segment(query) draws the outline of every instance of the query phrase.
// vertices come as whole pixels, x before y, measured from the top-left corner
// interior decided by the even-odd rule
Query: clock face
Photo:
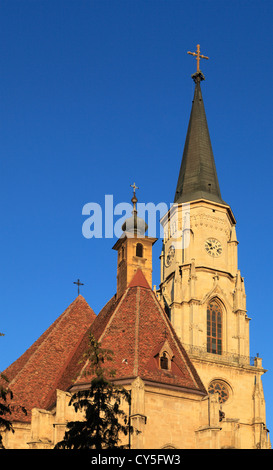
[[[168,250],[165,260],[165,264],[168,268],[170,266],[174,258],[175,254],[175,247],[172,245],[171,245]]]
[[[217,257],[221,255],[223,250],[222,247],[221,243],[217,240],[213,238],[210,238],[206,240],[205,245],[205,249],[209,255],[214,256],[212,257]]]

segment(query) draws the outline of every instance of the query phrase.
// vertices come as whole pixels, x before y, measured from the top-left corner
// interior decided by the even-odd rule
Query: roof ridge
[[[96,317],[93,323],[92,324],[92,332],[95,336],[96,337],[101,335],[101,329],[104,323],[107,324],[108,320],[109,319],[107,318],[111,316],[111,312],[115,309],[122,297],[122,296],[118,299],[116,299],[116,294],[114,294],[107,302],[102,308]]]
[[[93,333],[97,341],[100,342],[102,341],[103,337],[106,333],[107,329],[113,320],[113,319],[118,308],[122,303],[125,297],[128,290],[128,287],[117,301],[116,305],[110,306],[109,310],[106,311],[106,316],[105,314],[106,320],[105,324],[101,332],[99,327],[97,333],[91,330],[92,329],[100,326],[100,320],[99,316],[101,312],[103,312],[104,308],[115,298],[115,295],[108,301],[97,316],[95,320],[96,320],[96,324],[92,324],[90,328],[90,332]],[[78,374],[76,381],[77,381],[81,378],[86,367],[87,367],[88,359],[87,359]],[[103,318],[102,321],[105,321],[105,318]],[[113,311],[112,309],[111,307],[113,307]]]
[[[134,365],[133,372],[135,376],[138,376],[139,364],[139,328],[140,304],[140,288],[138,285],[136,292],[136,309],[135,316],[136,314],[135,329],[135,344],[134,361]]]

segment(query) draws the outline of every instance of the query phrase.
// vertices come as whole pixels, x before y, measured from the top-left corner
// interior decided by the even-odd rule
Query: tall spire
[[[197,72],[192,77],[195,83],[195,89],[188,129],[184,149],[177,185],[174,202],[177,203],[189,202],[198,199],[206,199],[218,203],[227,205],[222,199],[214,159],[207,122],[202,95],[200,82],[204,80],[204,76],[200,70],[198,61]],[[208,58],[199,54],[201,58]],[[198,52],[200,53],[200,47]]]

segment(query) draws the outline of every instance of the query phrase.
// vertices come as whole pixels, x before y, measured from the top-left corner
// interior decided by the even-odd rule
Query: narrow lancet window
[[[209,302],[207,309],[207,352],[222,355],[222,311],[220,306],[218,302],[214,300]]]

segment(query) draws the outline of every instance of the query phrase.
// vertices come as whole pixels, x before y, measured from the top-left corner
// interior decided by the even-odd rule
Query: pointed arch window
[[[220,304],[215,300],[211,300],[207,307],[207,352],[222,355],[222,310]]]

